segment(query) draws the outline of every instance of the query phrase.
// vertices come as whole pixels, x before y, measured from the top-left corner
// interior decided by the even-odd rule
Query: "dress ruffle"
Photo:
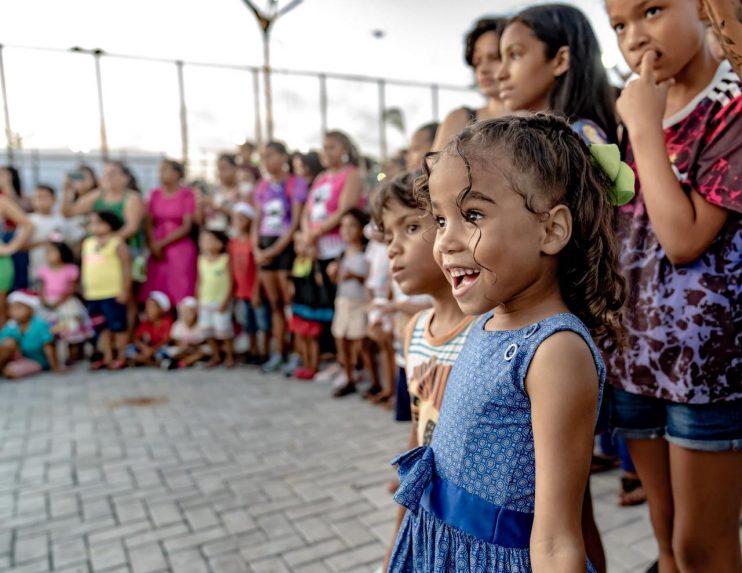
[[[398,469],[400,485],[394,497],[396,502],[408,509],[398,535],[390,561],[389,573],[528,573],[532,572],[529,549],[506,547],[484,541],[456,528],[435,516],[420,505],[424,492],[433,479],[435,471],[434,453],[431,447],[421,446],[398,456],[392,462]],[[588,562],[587,573],[595,573],[594,567]]]
[[[396,502],[414,513],[418,512],[421,498],[426,488],[431,482],[433,476],[434,460],[433,450],[427,446],[420,446],[398,456],[392,461],[392,465],[398,466],[398,472],[400,483],[399,487],[393,498]]]

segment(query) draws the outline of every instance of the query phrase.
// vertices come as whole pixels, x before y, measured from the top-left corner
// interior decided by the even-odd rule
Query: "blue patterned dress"
[[[393,463],[399,466],[400,486],[394,499],[408,509],[396,542],[388,571],[395,573],[418,572],[422,573],[477,572],[526,573],[531,571],[529,547],[535,500],[535,463],[530,402],[524,386],[530,362],[541,343],[557,331],[572,331],[581,336],[590,347],[598,372],[601,398],[606,368],[585,324],[572,314],[558,314],[524,328],[508,331],[486,331],[484,326],[494,313],[488,313],[476,323],[451,373],[431,446],[416,448],[396,458]],[[587,572],[594,572],[593,566],[588,563]]]

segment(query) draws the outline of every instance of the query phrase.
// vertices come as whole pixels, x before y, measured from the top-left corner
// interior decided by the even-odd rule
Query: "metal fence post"
[[[318,74],[320,93],[319,95],[320,101],[321,136],[323,139],[327,131],[328,125],[327,119],[328,117],[328,107],[327,94],[326,75],[324,74]]]
[[[2,93],[4,118],[5,124],[5,132],[7,147],[7,152],[8,162],[12,165],[14,161],[13,148],[13,136],[10,121],[9,106],[7,94],[5,73],[4,70],[4,58],[3,45],[0,43],[0,92]]]
[[[439,86],[436,84],[432,84],[431,87],[432,109],[432,114],[434,121],[439,122]]]
[[[185,93],[185,89],[183,69],[184,65],[182,61],[177,61],[176,64],[179,92],[180,120],[182,151],[182,159],[183,165],[187,168],[189,157],[188,124],[187,123],[187,111]]]
[[[386,162],[387,158],[386,122],[386,118],[385,85],[386,85],[385,80],[381,79],[378,81],[379,115],[379,125],[380,147],[381,162]]]
[[[259,94],[260,90],[259,81],[259,72],[257,68],[252,69],[253,81],[254,102],[255,126],[255,133],[256,143],[259,149],[262,145],[262,131],[260,113],[260,107]]]
[[[100,139],[101,153],[104,160],[108,160],[108,146],[104,107],[104,99],[102,85],[102,80],[100,64],[100,59],[103,53],[102,49],[96,49],[91,52],[94,59],[96,78],[99,111],[100,133]]]

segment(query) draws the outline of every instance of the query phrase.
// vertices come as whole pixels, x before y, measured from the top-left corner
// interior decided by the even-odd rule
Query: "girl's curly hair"
[[[614,233],[615,208],[612,201],[611,181],[602,169],[594,163],[588,147],[563,118],[552,115],[541,113],[524,116],[499,118],[480,122],[466,128],[440,152],[456,156],[463,160],[469,181],[456,200],[460,207],[472,188],[472,162],[486,169],[497,156],[499,166],[508,165],[502,171],[513,191],[524,197],[526,209],[537,215],[544,216],[556,205],[565,204],[571,212],[573,223],[570,241],[560,254],[558,272],[561,293],[569,309],[587,325],[597,343],[608,352],[622,345],[624,334],[621,311],[626,295],[626,281],[619,270],[618,259],[619,245]],[[429,178],[439,153],[431,153],[424,162],[424,171],[415,184],[416,196],[423,207],[430,209]]]
[[[371,196],[371,214],[372,220],[377,229],[383,232],[384,228],[383,221],[383,213],[391,201],[396,201],[409,208],[421,208],[414,193],[414,184],[416,177],[419,172],[411,172],[407,171],[401,173],[390,179],[386,179],[375,188]]]

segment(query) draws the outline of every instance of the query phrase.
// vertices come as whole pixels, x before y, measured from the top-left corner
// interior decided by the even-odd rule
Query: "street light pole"
[[[265,101],[266,109],[266,128],[268,141],[273,140],[273,116],[272,93],[270,63],[270,28],[272,21],[271,19],[263,29],[262,38],[263,36],[263,44],[264,66],[263,70],[264,76]]]
[[[266,114],[266,128],[268,141],[273,139],[273,116],[272,95],[270,61],[270,31],[273,24],[282,16],[300,4],[304,0],[292,0],[282,8],[278,9],[278,0],[269,0],[268,12],[261,11],[251,0],[242,0],[245,4],[253,13],[261,29],[263,45],[263,64]]]

